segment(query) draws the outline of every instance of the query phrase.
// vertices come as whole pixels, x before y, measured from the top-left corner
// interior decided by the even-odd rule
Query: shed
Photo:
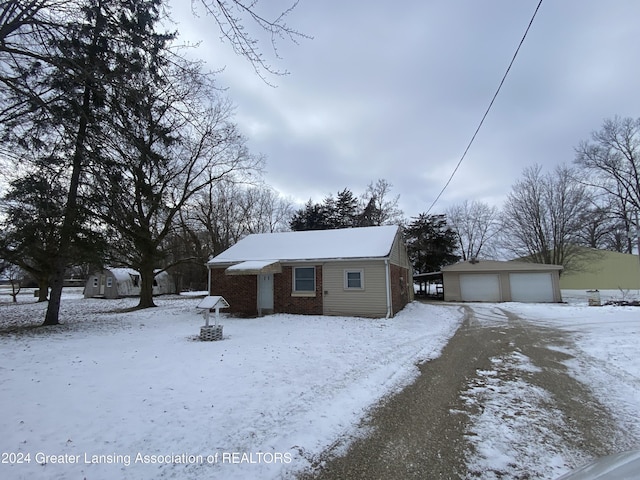
[[[341,315],[372,317],[391,317],[413,299],[411,267],[399,226],[378,226],[341,229],[269,233],[249,235],[230,248],[210,260],[207,264],[209,272],[209,294],[222,295],[230,304],[230,314],[253,316],[274,313]]]
[[[141,277],[138,271],[130,268],[118,267],[119,268],[108,267],[89,276],[85,284],[84,293],[84,298],[100,297],[101,298],[118,298],[132,296],[139,296],[141,287]],[[165,271],[158,271],[154,279],[153,292],[154,296],[176,292],[174,283],[170,275]]]
[[[458,263],[442,268],[444,291],[444,300],[449,301],[490,302],[506,302],[510,301],[530,303],[545,302],[562,302],[559,281],[559,276],[562,266],[511,261],[473,260]]]

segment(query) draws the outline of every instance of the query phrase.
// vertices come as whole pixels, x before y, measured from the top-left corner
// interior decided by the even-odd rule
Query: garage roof
[[[478,272],[501,271],[529,271],[546,271],[563,270],[562,266],[558,265],[531,263],[526,262],[510,261],[480,260],[476,260],[475,263],[468,261],[461,262],[451,265],[442,268],[442,272]]]

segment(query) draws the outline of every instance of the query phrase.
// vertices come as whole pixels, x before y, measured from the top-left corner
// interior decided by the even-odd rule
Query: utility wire
[[[494,103],[501,89],[525,39],[530,29],[540,7],[542,3],[542,0],[540,0],[536,8],[520,42],[492,99],[482,118],[471,139],[452,173],[444,186],[436,198],[426,212],[427,215],[438,201],[451,182],[474,141]]]

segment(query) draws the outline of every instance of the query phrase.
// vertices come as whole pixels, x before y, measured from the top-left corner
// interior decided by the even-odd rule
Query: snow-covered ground
[[[63,327],[29,329],[12,327],[41,323],[44,308],[28,292],[20,295],[18,305],[11,305],[9,296],[0,291],[0,352],[0,478],[21,479],[87,478],[91,479],[220,478],[289,478],[335,440],[354,433],[356,423],[377,400],[411,382],[419,372],[414,363],[436,357],[459,325],[463,314],[456,306],[412,303],[392,320],[337,317],[276,315],[255,319],[223,318],[225,340],[206,343],[196,340],[203,320],[196,309],[197,297],[175,296],[157,298],[158,308],[139,311],[124,311],[136,304],[134,299],[111,300],[83,299],[79,290],[71,290],[63,299]],[[588,307],[586,293],[563,292],[566,304],[553,305],[501,304],[525,318],[566,330],[576,338],[578,356],[569,365],[576,377],[592,386],[596,396],[616,414],[622,426],[640,439],[640,357],[637,353],[640,330],[640,310],[636,307]],[[506,439],[486,452],[500,462],[509,462],[510,446],[522,441],[516,428],[506,432],[490,415],[476,419],[475,429]],[[524,386],[493,397],[495,412],[504,411],[516,394],[521,402],[537,403],[546,401],[545,392]],[[509,359],[525,370],[535,368],[523,357]],[[548,456],[561,474],[564,459],[552,456]],[[480,371],[491,385],[494,373]],[[602,292],[603,298],[622,295],[618,292]],[[473,402],[473,384],[467,394]]]
[[[477,451],[468,458],[469,466],[484,473],[482,479],[555,478],[568,471],[591,460],[584,452],[569,444],[558,432],[568,433],[573,430],[571,418],[554,407],[554,400],[548,391],[527,381],[527,373],[541,371],[527,356],[516,351],[507,357],[492,359],[494,368],[479,372],[463,396],[469,405],[481,405],[478,414],[471,417],[470,440]],[[527,304],[521,303],[475,304],[474,308],[482,322],[500,322],[499,317],[492,314],[496,308],[507,310],[536,325],[555,328],[568,333],[572,340],[571,345],[552,345],[553,349],[567,354],[570,359],[563,362],[568,368],[570,375],[586,385],[600,404],[606,406],[617,425],[612,429],[621,433],[602,439],[602,444],[611,444],[616,452],[632,449],[640,449],[640,356],[638,350],[640,335],[640,308],[624,306],[589,306],[588,301],[591,294],[583,291],[563,291],[564,304]],[[601,291],[602,302],[640,299],[638,291]],[[515,377],[504,372],[521,371]]]
[[[203,318],[195,308],[199,299],[178,296],[157,298],[158,308],[129,312],[122,310],[136,304],[134,299],[111,300],[83,299],[78,291],[63,298],[62,328],[14,329],[0,336],[0,433],[0,478],[23,479],[87,478],[92,479],[220,478],[233,479],[286,477],[303,466],[335,440],[351,431],[354,425],[375,401],[411,382],[419,374],[415,362],[436,357],[460,323],[461,313],[449,307],[413,303],[391,320],[337,317],[276,315],[255,319],[223,318],[225,340],[217,342],[196,341]],[[0,295],[0,324],[17,326],[42,322],[44,306],[25,293],[18,305],[8,304],[10,297]]]

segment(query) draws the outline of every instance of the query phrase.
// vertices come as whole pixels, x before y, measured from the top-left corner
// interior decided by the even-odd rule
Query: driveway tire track
[[[474,449],[469,440],[470,424],[478,410],[468,402],[469,386],[482,381],[482,372],[495,370],[494,359],[516,354],[526,355],[538,369],[525,373],[516,369],[499,372],[506,379],[519,378],[548,392],[551,399],[548,412],[561,412],[564,422],[558,422],[557,435],[564,443],[553,447],[566,454],[570,469],[585,458],[609,454],[630,443],[623,432],[618,431],[610,414],[593,396],[587,387],[570,376],[564,362],[570,359],[573,346],[569,334],[553,328],[535,325],[502,308],[475,305],[451,306],[462,309],[465,315],[461,326],[437,358],[419,365],[421,373],[414,383],[384,400],[370,411],[359,427],[361,434],[348,439],[351,443],[346,451],[339,442],[316,458],[308,471],[300,473],[299,478],[304,480],[315,479],[450,479],[478,478],[482,472],[468,470],[468,457],[474,455]],[[503,478],[541,478],[535,471],[522,473],[522,469],[511,472],[500,472]],[[576,450],[584,455],[571,455]],[[563,346],[561,352],[553,346]]]

